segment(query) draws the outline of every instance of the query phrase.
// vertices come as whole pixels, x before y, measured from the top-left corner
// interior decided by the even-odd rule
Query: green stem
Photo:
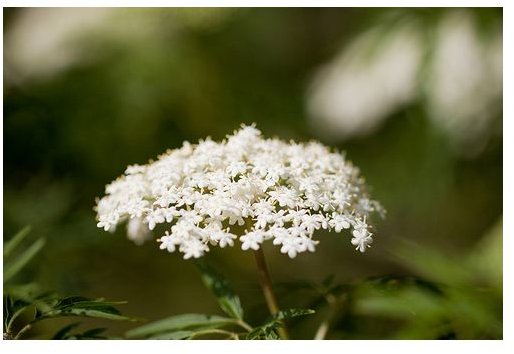
[[[254,252],[261,287],[263,291],[269,310],[272,315],[275,315],[279,310],[278,304],[273,291],[271,279],[269,273],[262,248]],[[289,338],[285,325],[282,321],[283,326],[278,329],[279,334],[281,338],[285,340]]]
[[[205,330],[196,332],[189,337],[189,339],[191,339],[205,335],[212,334],[222,334],[227,335],[228,338],[239,339],[238,335],[237,334],[232,332],[219,329],[209,329]]]
[[[253,329],[249,324],[242,320],[237,320],[236,324],[243,328],[249,332],[251,332]]]

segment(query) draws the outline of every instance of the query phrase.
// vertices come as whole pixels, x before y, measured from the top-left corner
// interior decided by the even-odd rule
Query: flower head
[[[240,241],[242,250],[259,250],[263,241],[270,240],[292,258],[305,251],[313,252],[319,241],[312,239],[316,230],[325,229],[340,232],[345,229],[353,229],[351,242],[362,253],[369,247],[373,239],[366,220],[374,211],[382,212],[381,204],[369,198],[364,181],[356,168],[343,155],[315,142],[304,143],[286,142],[276,139],[264,139],[254,126],[245,126],[219,143],[206,139],[195,145],[185,142],[181,148],[169,151],[147,165],[129,166],[123,175],[106,187],[106,195],[98,201],[96,208],[99,227],[113,232],[118,224],[128,221],[128,236],[139,244],[149,237],[150,231],[161,225],[166,228],[164,235],[158,239],[161,248],[173,252],[177,250],[183,253],[185,259],[201,257],[212,246],[233,246],[236,239]]]

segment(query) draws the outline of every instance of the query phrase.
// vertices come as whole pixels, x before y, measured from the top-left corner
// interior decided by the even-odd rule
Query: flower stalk
[[[266,263],[264,255],[262,248],[253,251],[257,267],[260,284],[269,310],[272,316],[279,312],[279,309],[277,301],[273,291],[271,279]],[[278,330],[280,338],[285,340],[289,338],[284,322],[282,325]]]

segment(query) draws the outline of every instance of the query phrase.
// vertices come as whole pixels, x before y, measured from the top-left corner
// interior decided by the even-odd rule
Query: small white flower
[[[205,252],[209,251],[209,248],[204,244],[200,241],[194,238],[192,238],[188,240],[183,242],[180,246],[180,251],[184,253],[183,259],[195,258],[198,258],[204,255]]]
[[[238,175],[239,174],[243,174],[245,173],[247,168],[247,164],[244,162],[238,161],[236,162],[232,162],[227,166],[226,170],[230,177],[234,177]]]
[[[232,246],[234,245],[234,241],[232,241],[238,237],[236,235],[225,232],[224,232],[219,239],[219,245],[222,249],[223,248],[228,245],[228,246]]]
[[[102,228],[106,231],[113,232],[116,230],[117,225],[120,220],[120,214],[119,214],[115,212],[111,212],[107,211],[105,214],[101,214],[98,219],[99,219],[99,222],[97,223],[97,227]],[[100,204],[98,208],[100,209]]]
[[[282,242],[282,246],[280,250],[282,254],[283,253],[285,254],[287,253],[290,258],[295,258],[297,254],[306,250],[306,248],[300,237],[289,237]]]
[[[177,245],[181,243],[179,238],[171,236],[167,230],[164,237],[163,235],[158,241],[162,244],[160,244],[160,249],[165,249],[170,253],[175,251]]]
[[[297,205],[300,200],[298,193],[293,189],[288,188],[283,186],[278,186],[275,191],[269,192],[271,199],[277,201],[281,207],[286,207],[293,208]]]
[[[310,252],[315,252],[315,247],[319,242],[320,241],[315,241],[310,238],[306,237],[307,236],[303,236],[301,237],[302,245],[302,249],[306,250]]]
[[[240,237],[240,240],[243,242],[241,246],[242,250],[246,250],[250,249],[257,250],[260,248],[260,243],[264,242],[263,241],[263,236],[262,232],[258,231],[252,231]]]
[[[228,220],[229,225],[233,225],[238,224],[236,225],[242,226],[245,224],[245,220],[241,214],[241,209],[240,211],[237,207],[231,206],[224,210],[222,216],[229,219]]]
[[[357,229],[352,232],[353,236],[354,236],[351,241],[351,242],[354,246],[358,246],[355,248],[361,252],[365,252],[366,248],[369,247],[372,242],[373,242],[372,235],[367,229],[361,228],[363,229]]]
[[[328,222],[324,216],[320,214],[316,214],[310,215],[311,214],[306,214],[301,217],[301,226],[306,229],[309,234],[312,234],[314,231],[319,229],[323,227],[325,230],[328,226]]]
[[[149,230],[154,230],[154,229],[157,224],[164,223],[166,220],[165,214],[163,209],[155,209],[148,213],[145,219],[148,225]]]
[[[181,216],[181,220],[182,220],[186,223],[192,225],[196,225],[200,223],[203,219],[203,217],[193,210],[180,210],[179,212]]]
[[[163,208],[167,207],[171,204],[173,204],[177,202],[180,198],[180,196],[175,186],[173,186],[169,189],[158,198],[157,199],[154,203],[154,204]]]
[[[214,244],[218,244],[221,248],[223,248],[227,246],[233,246],[234,244],[234,240],[238,237],[235,235],[220,229],[219,230],[217,226],[212,227],[214,228],[206,229],[206,231],[210,237],[211,241],[214,241]]]
[[[273,240],[273,244],[276,245],[280,245],[287,241],[287,240],[290,236],[291,235],[288,229],[282,227],[276,226],[274,226],[270,228],[269,229],[266,233],[270,235]]]
[[[340,232],[344,229],[349,229],[351,225],[350,220],[350,218],[344,215],[333,213],[332,218],[329,223],[331,227],[333,227],[336,232]]]
[[[287,214],[287,215],[284,216],[283,220],[287,222],[291,222],[294,226],[298,226],[302,221],[303,217],[308,213],[308,209],[301,209],[297,210],[289,210]]]

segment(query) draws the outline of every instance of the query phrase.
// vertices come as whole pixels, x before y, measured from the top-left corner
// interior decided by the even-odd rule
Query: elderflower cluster
[[[106,186],[106,196],[97,201],[98,227],[113,232],[118,224],[127,221],[128,237],[138,244],[151,237],[150,230],[161,229],[165,233],[158,239],[161,248],[171,252],[178,250],[183,253],[185,259],[201,257],[212,246],[233,246],[238,239],[243,250],[258,250],[266,239],[279,246],[281,252],[293,258],[299,253],[307,251],[314,252],[319,241],[313,239],[314,231],[322,229],[340,232],[344,229],[351,230],[351,243],[362,253],[373,241],[367,219],[373,211],[383,211],[378,202],[369,199],[364,182],[356,168],[343,156],[316,142],[299,143],[263,138],[260,131],[253,126],[244,126],[219,144],[207,138],[196,145],[185,142],[181,148],[169,151],[147,165],[134,165],[127,168],[124,175]]]

